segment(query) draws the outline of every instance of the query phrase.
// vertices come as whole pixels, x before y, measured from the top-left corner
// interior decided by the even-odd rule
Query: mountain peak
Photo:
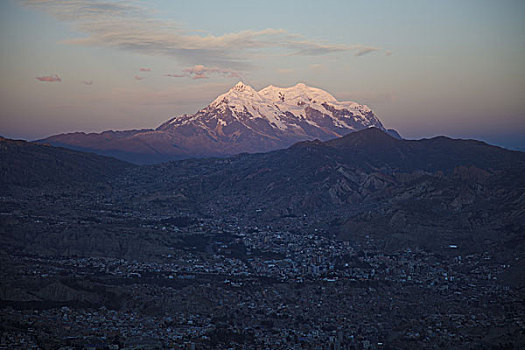
[[[240,80],[236,85],[232,87],[229,91],[217,97],[208,107],[217,107],[220,105],[241,105],[246,102],[254,100],[259,102],[261,99],[256,90],[255,90],[250,86],[245,84]]]
[[[172,157],[179,157],[228,155],[244,152],[262,152],[287,147],[298,141],[317,139],[324,141],[343,136],[349,133],[371,127],[375,127],[385,130],[381,122],[367,106],[352,101],[339,101],[326,91],[300,83],[284,88],[271,85],[259,91],[240,81],[227,91],[216,98],[212,103],[193,114],[186,114],[175,117],[167,121],[154,130],[144,131],[112,133],[106,132],[99,135],[84,135],[70,134],[51,139],[57,144],[78,147],[102,149],[108,152],[114,150],[147,154],[160,154]]]
[[[327,145],[338,148],[339,147],[357,146],[360,147],[389,147],[395,145],[402,140],[397,139],[392,136],[387,132],[376,127],[370,127],[349,134],[340,138],[334,139],[326,142]]]
[[[239,81],[235,86],[230,89],[230,91],[236,91],[240,92],[247,91],[256,91],[250,86],[245,84],[241,81]]]

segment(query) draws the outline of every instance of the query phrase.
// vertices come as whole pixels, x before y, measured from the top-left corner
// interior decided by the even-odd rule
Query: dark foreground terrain
[[[327,142],[303,142],[281,151],[214,159],[189,160],[140,167],[105,157],[19,141],[0,139],[0,349],[44,348],[151,349],[157,348],[236,349],[516,349],[525,348],[525,154],[495,147],[476,141],[439,138],[415,141],[397,140],[378,130],[369,129]]]

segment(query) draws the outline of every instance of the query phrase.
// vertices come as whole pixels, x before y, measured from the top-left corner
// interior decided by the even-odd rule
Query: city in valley
[[[24,179],[3,177],[7,185],[2,200],[2,344],[8,348],[177,348],[185,346],[198,349],[232,348],[327,349],[467,348],[496,344],[503,349],[524,344],[522,235],[523,181],[515,162],[523,162],[523,154],[486,146],[484,157],[474,160],[481,168],[486,157],[513,158],[513,167],[489,172],[473,166],[445,169],[457,160],[450,153],[442,171],[382,172],[357,169],[355,161],[335,162],[327,156],[334,150],[325,144],[307,142],[275,153],[175,162],[139,167],[97,156],[16,141],[3,140],[4,148],[18,154],[30,146],[24,156],[40,160],[33,163],[40,171]],[[379,131],[369,130],[348,135],[344,147],[350,147],[358,137],[376,145],[387,140],[387,148],[399,153],[408,141],[397,140]],[[300,176],[284,190],[278,187],[293,167],[295,173],[318,174],[312,177]],[[59,165],[50,164],[44,152],[53,152]],[[18,174],[16,161],[4,174]],[[292,165],[294,157],[315,160]],[[63,171],[60,164],[77,164]],[[479,146],[465,140],[463,147]]]

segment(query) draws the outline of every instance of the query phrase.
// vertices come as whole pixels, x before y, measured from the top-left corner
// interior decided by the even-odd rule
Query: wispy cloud
[[[357,51],[354,55],[359,57],[377,51],[381,50],[380,48],[372,47],[361,46],[356,48]]]
[[[352,50],[355,48],[347,45],[325,44],[311,41],[307,40],[301,40],[301,38],[297,36],[290,36],[285,39],[292,39],[290,40],[284,40],[281,44],[281,46],[286,47],[292,50],[293,54],[300,55],[314,56],[327,54],[337,52]]]
[[[93,81],[82,81],[83,84],[86,85],[90,86],[93,85]]]
[[[227,68],[213,67],[209,67],[202,65],[196,65],[183,69],[182,74],[167,74],[164,76],[176,78],[186,77],[191,78],[195,80],[200,79],[207,79],[214,75],[223,76],[233,78],[242,78],[242,74],[235,70]]]
[[[348,51],[361,56],[381,49],[362,45],[333,44],[309,40],[303,36],[280,29],[270,28],[258,31],[248,30],[218,36],[201,34],[194,29],[186,32],[176,23],[155,18],[153,12],[143,7],[141,2],[131,1],[114,1],[104,0],[96,2],[85,0],[18,0],[24,5],[47,13],[60,20],[73,23],[75,30],[87,34],[85,37],[64,41],[69,44],[110,47],[150,55],[163,55],[173,57],[183,64],[193,64],[197,62],[205,66],[236,69],[245,69],[251,66],[248,60],[248,51],[280,48],[296,55],[320,55]]]
[[[151,69],[149,68],[140,68],[139,71],[142,72],[151,72]]]
[[[220,75],[229,77],[233,77],[240,78],[242,77],[241,73],[231,69],[226,68],[212,67],[207,67],[203,65],[195,65],[195,66],[184,69],[184,72],[193,79],[198,79],[209,78],[210,75]]]
[[[187,77],[187,75],[185,74],[165,74],[165,76],[169,77],[178,78]]]
[[[196,80],[197,79],[207,79],[210,77],[205,74],[194,74],[192,77],[192,79]]]
[[[44,76],[36,77],[37,80],[44,82],[60,82],[62,81],[60,77],[59,76],[55,74],[55,75]]]
[[[141,76],[135,75],[134,78],[136,80],[144,80],[145,78]]]

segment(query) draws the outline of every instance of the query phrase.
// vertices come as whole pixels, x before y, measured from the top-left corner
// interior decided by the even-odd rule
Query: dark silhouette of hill
[[[0,182],[4,186],[13,185],[29,187],[36,187],[52,185],[62,185],[66,186],[71,184],[100,181],[114,176],[126,168],[132,166],[131,164],[111,158],[88,153],[80,152],[52,146],[23,141],[0,138]]]
[[[440,173],[442,177],[466,176],[485,178],[504,172],[525,167],[525,153],[511,151],[472,140],[458,140],[442,137],[413,141],[396,139],[377,129],[372,128],[350,134],[344,137],[325,142],[316,140],[298,143],[287,149],[261,154],[243,154],[225,159],[189,160],[133,169],[138,186],[143,178],[154,179],[155,187],[151,191],[162,191],[165,185],[169,188],[180,181],[189,188],[194,188],[198,182],[199,191],[194,195],[205,196],[243,195],[249,198],[253,204],[270,198],[278,202],[288,202],[299,195],[304,200],[310,197],[321,200],[316,207],[332,203],[358,202],[387,187],[398,190],[406,179]]]

